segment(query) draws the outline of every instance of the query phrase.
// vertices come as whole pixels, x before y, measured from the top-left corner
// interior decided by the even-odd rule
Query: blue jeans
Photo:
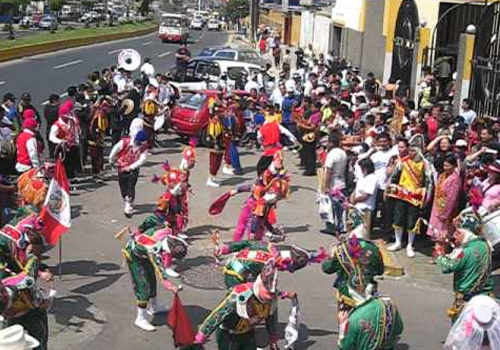
[[[332,229],[336,232],[344,233],[345,231],[345,226],[344,221],[345,223],[344,214],[344,205],[343,198],[341,199],[335,196],[330,195],[330,200],[331,198],[333,217],[334,217],[334,221]],[[345,195],[343,196],[347,196],[347,190],[345,189],[341,191]]]

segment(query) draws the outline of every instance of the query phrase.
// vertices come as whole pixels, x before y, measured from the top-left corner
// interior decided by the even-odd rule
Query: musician
[[[321,121],[321,114],[320,110],[321,106],[321,102],[312,103],[308,119],[302,119],[297,122],[297,126],[302,136],[302,143],[303,147],[302,149],[301,158],[304,162],[305,170],[303,174],[305,176],[316,176],[316,161],[317,157],[316,155],[317,135],[319,131],[319,125]]]
[[[48,144],[49,150],[49,154],[50,158],[54,158],[54,154],[55,146],[52,142],[49,141],[50,130],[53,123],[57,120],[58,116],[58,112],[60,104],[60,96],[56,94],[51,94],[49,98],[49,103],[45,106],[44,111],[44,116],[46,123],[46,139]]]
[[[425,159],[422,155],[423,139],[422,135],[416,135],[409,142],[409,147],[408,156],[399,159],[391,176],[384,195],[394,199],[394,208],[393,227],[395,231],[395,243],[388,247],[388,251],[396,251],[401,249],[403,230],[408,232],[407,256],[411,258],[415,257],[415,253],[413,247],[413,242],[416,234],[420,232],[420,227],[421,209],[430,203],[432,197],[433,185],[432,166]]]
[[[33,110],[35,114],[36,120],[40,124],[41,120],[38,112],[35,107],[31,104],[31,96],[28,92],[24,92],[21,96],[20,98],[20,102],[17,109],[19,115],[22,116],[26,110]]]
[[[74,105],[72,100],[67,100],[59,107],[59,116],[55,123],[51,127],[49,138],[49,141],[56,145],[56,157],[59,156],[63,158],[63,160],[68,179],[73,179],[75,176],[77,171],[81,171],[81,167],[79,150],[81,131],[78,119],[74,115]]]
[[[81,145],[82,159],[84,164],[86,164],[87,157],[89,148],[88,137],[89,139],[89,132],[91,117],[92,101],[90,95],[88,86],[85,84],[79,84],[77,88],[77,93],[75,96],[75,115],[78,120],[81,130]]]
[[[92,173],[94,176],[98,176],[104,168],[104,138],[108,129],[109,123],[109,113],[111,109],[111,105],[106,98],[102,98],[96,102],[92,118],[90,122],[88,136],[88,143],[90,150],[92,169]]]

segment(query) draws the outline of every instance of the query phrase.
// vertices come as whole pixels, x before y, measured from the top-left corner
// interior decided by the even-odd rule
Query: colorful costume
[[[141,130],[136,134],[134,139],[128,136],[124,137],[115,145],[113,147],[109,156],[110,163],[116,163],[118,170],[118,179],[122,198],[125,204],[124,209],[124,216],[131,217],[133,210],[133,203],[135,199],[135,189],[139,175],[139,168],[147,161],[147,135],[145,131]]]
[[[92,173],[96,175],[100,174],[104,167],[104,138],[109,126],[109,120],[108,115],[110,107],[107,101],[105,99],[96,109],[92,118],[89,128],[88,143],[90,148],[90,152],[92,168]]]
[[[41,343],[39,349],[43,350],[47,349],[48,333],[47,313],[45,309],[45,299],[40,290],[35,287],[37,277],[43,269],[38,257],[31,253],[29,247],[35,245],[44,245],[44,240],[41,233],[42,227],[36,214],[32,213],[24,217],[14,224],[5,225],[0,231],[0,277],[3,285],[19,291],[11,301],[9,307],[4,310],[2,314],[6,321],[6,325],[20,324]]]
[[[423,139],[421,140],[421,135],[415,135],[410,142],[410,148],[418,154],[412,159],[408,156],[398,161],[395,169],[390,179],[390,183],[386,189],[386,195],[395,199],[393,225],[396,240],[394,244],[388,248],[391,251],[399,250],[401,246],[403,231],[407,229],[408,235],[407,256],[413,258],[415,255],[413,248],[413,242],[416,234],[420,232],[421,210],[429,201],[432,195],[433,187],[433,178],[430,165],[421,154],[421,150],[423,147]]]
[[[337,274],[334,286],[337,290],[337,297],[340,307],[346,307],[351,308],[363,302],[376,292],[377,283],[374,278],[384,273],[384,266],[382,257],[379,248],[373,243],[363,239],[365,226],[364,227],[363,213],[354,207],[350,207],[348,213],[347,227],[350,231],[349,238],[345,237],[336,245],[332,248],[331,258],[325,261],[322,266],[323,272],[327,274]]]
[[[395,303],[389,298],[376,297],[368,300],[354,309],[350,311],[347,321],[343,322],[340,326],[338,350],[375,350],[392,349],[397,342],[400,334],[403,332],[403,322]]]
[[[37,208],[41,208],[45,200],[48,188],[48,179],[52,176],[53,170],[53,164],[45,163],[44,167],[29,170],[20,175],[18,181],[18,192],[19,206],[22,207],[27,205],[31,205]]]
[[[452,218],[455,216],[458,205],[459,195],[462,188],[460,174],[456,170],[448,177],[444,172],[439,176],[436,187],[431,215],[429,222],[430,226],[426,233],[435,241],[445,241],[453,232]]]
[[[259,241],[240,241],[238,242],[230,242],[222,244],[217,250],[216,257],[229,254],[236,253],[228,261],[223,270],[226,287],[230,289],[241,283],[254,282],[257,277],[261,272],[267,262],[273,258],[276,262],[277,270],[284,271],[294,272],[305,267],[309,263],[315,262],[319,264],[326,256],[322,248],[316,252],[312,252],[295,246],[287,245],[277,245],[272,243]]]
[[[474,234],[480,230],[481,220],[477,214],[470,207],[461,212],[459,216],[453,220],[456,230],[464,233],[465,237],[460,247],[454,249],[452,253],[448,255],[444,255],[444,249],[441,249],[436,253],[437,257],[436,262],[444,274],[454,273],[454,285],[455,299],[453,305],[448,310],[448,316],[453,320],[459,315],[466,302],[476,295],[493,293],[494,284],[491,276],[492,264],[492,254],[491,249],[487,242],[482,238]]]
[[[277,297],[289,297],[289,293],[276,291],[277,272],[271,260],[254,282],[237,285],[210,314],[201,325],[195,339],[196,344],[204,344],[213,332],[217,331],[217,344],[219,350],[257,350],[255,336],[255,326],[264,321],[269,335],[270,349],[277,349],[278,334],[277,329],[278,322],[277,307]]]
[[[149,302],[151,313],[158,313],[164,311],[158,304],[156,297],[156,274],[162,278],[164,287],[170,291],[173,287],[172,283],[168,280],[170,267],[172,263],[173,258],[181,259],[187,254],[187,244],[179,238],[172,236],[172,231],[168,228],[158,230],[154,227],[142,232],[138,230],[132,233],[125,247],[122,251],[125,259],[128,265],[137,301],[138,309],[138,314],[135,323],[138,327],[148,331],[154,330],[154,327],[146,320],[146,308]]]

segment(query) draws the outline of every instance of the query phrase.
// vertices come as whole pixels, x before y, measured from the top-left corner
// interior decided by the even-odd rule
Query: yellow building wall
[[[278,29],[282,34],[283,32],[284,24],[284,20],[283,13],[278,11],[272,10],[270,10],[269,13],[265,13],[261,12],[259,18],[261,19],[259,20],[260,24],[262,24]]]
[[[291,45],[298,47],[299,46],[301,30],[301,15],[293,15],[292,19],[291,38]]]

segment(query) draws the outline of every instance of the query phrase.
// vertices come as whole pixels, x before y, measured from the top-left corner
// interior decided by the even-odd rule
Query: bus
[[[189,34],[189,21],[187,16],[182,14],[167,14],[162,15],[161,19],[161,23],[159,27],[159,38],[164,42],[170,41],[171,42],[187,42]]]

